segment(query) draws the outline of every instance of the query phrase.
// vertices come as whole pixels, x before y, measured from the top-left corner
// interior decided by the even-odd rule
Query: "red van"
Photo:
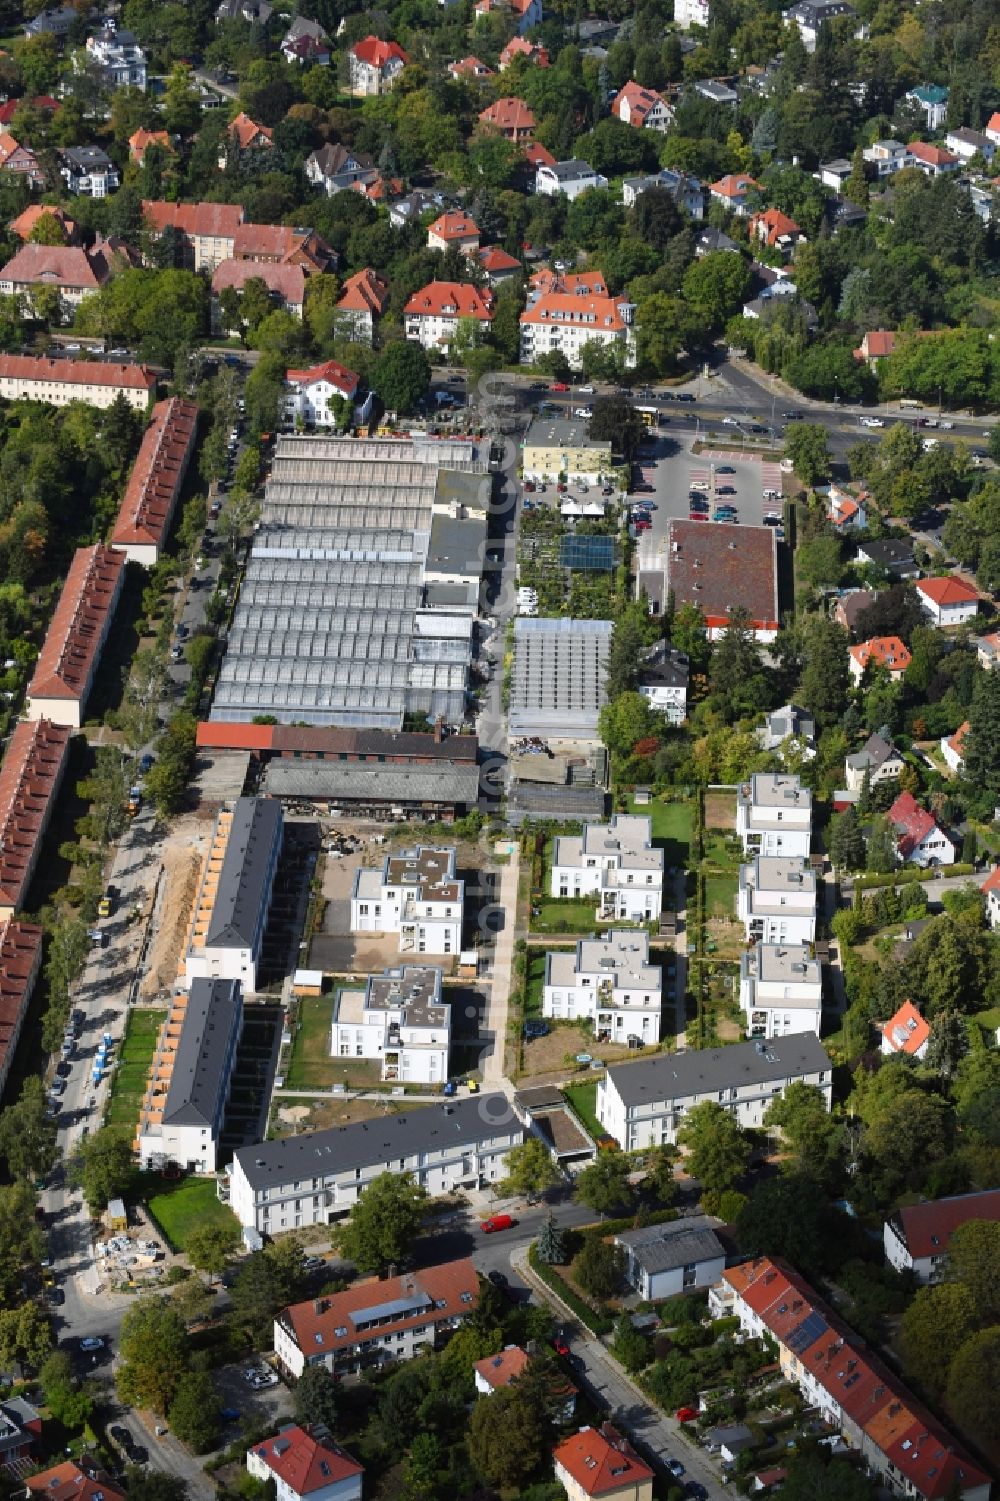
[[[484,1233],[489,1233],[506,1230],[513,1227],[516,1222],[510,1214],[500,1214],[492,1216],[481,1222],[481,1227]]]

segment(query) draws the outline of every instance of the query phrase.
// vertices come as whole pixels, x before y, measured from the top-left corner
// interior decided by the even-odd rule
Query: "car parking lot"
[[[641,508],[651,502],[648,512],[651,525],[644,535],[655,543],[665,540],[669,521],[697,514],[710,521],[721,508],[730,508],[729,518],[743,525],[762,526],[766,513],[781,514],[781,499],[763,497],[764,488],[780,490],[780,475],[775,464],[764,464],[758,455],[713,447],[694,454],[692,438],[680,443],[661,435],[653,449],[645,451],[636,463],[634,481],[653,486],[653,494],[633,488],[629,499]]]

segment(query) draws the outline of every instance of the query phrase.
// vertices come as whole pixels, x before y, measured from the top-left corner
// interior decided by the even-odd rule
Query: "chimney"
[[[326,1312],[328,1305],[326,1298],[316,1298],[313,1303],[313,1310],[315,1315],[320,1316]]]
[[[435,744],[441,744],[444,738],[444,729],[443,718],[439,715],[435,720],[433,733]]]

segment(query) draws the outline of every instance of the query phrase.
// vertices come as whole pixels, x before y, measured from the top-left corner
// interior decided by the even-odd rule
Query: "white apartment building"
[[[425,350],[435,350],[447,347],[452,342],[463,323],[468,327],[476,326],[484,337],[488,332],[493,315],[494,297],[490,288],[479,289],[472,284],[434,281],[428,284],[410,297],[404,307],[404,330],[406,338],[419,343]]]
[[[818,1039],[809,1033],[767,1040],[757,1040],[719,1048],[658,1055],[650,1060],[611,1067],[597,1085],[596,1114],[602,1126],[626,1152],[675,1142],[686,1113],[697,1104],[712,1100],[727,1109],[743,1128],[761,1127],[767,1106],[793,1082],[801,1081],[819,1088],[829,1110],[832,1093],[832,1065]]]
[[[816,877],[801,857],[757,857],[751,863],[741,866],[737,896],[737,913],[749,941],[789,944],[811,943],[815,941],[817,904]]]
[[[147,65],[146,58],[135,37],[130,31],[116,29],[114,23],[108,23],[103,31],[87,39],[85,49],[87,63],[99,70],[105,85],[110,88],[117,89],[128,87],[145,90],[147,83]]]
[[[400,954],[457,955],[461,949],[465,883],[457,878],[455,849],[420,847],[386,857],[381,870],[368,866],[357,871],[351,903],[351,931],[355,933],[398,933]]]
[[[658,919],[662,906],[664,867],[663,851],[653,848],[651,818],[639,815],[615,814],[608,824],[586,824],[581,836],[557,836],[554,842],[550,890],[553,897],[597,896],[596,919],[600,921],[626,920],[644,922]]]
[[[410,1171],[432,1198],[457,1190],[480,1188],[505,1177],[507,1153],[524,1140],[524,1128],[503,1093],[490,1093],[327,1130],[263,1142],[236,1150],[227,1180],[220,1180],[220,1196],[227,1199],[241,1224],[265,1234],[334,1222],[349,1212],[370,1182],[382,1173]]]
[[[87,360],[57,360],[44,357],[3,354],[0,358],[0,398],[12,401],[23,399],[61,407],[77,400],[102,409],[110,407],[120,395],[134,410],[145,412],[155,391],[158,377],[145,365],[110,364]]]
[[[283,819],[280,803],[272,799],[240,797],[232,807],[220,810],[203,866],[193,916],[184,969],[188,987],[197,979],[239,979],[246,993],[257,990],[257,971],[283,837]]]
[[[664,714],[670,724],[679,725],[685,721],[689,678],[689,658],[663,641],[644,659],[639,676],[639,691],[653,709]]]
[[[812,796],[810,789],[802,787],[799,775],[772,773],[755,773],[737,789],[736,830],[748,855],[780,856],[808,856],[811,842]]]
[[[659,1042],[662,995],[662,976],[660,967],[649,962],[649,934],[614,930],[598,938],[578,940],[575,951],[551,951],[546,954],[542,1007],[543,1016],[566,1021],[591,1020],[598,1041],[655,1045]]]
[[[709,0],[674,0],[674,23],[680,30],[687,30],[694,26],[708,28],[710,16],[710,7]]]
[[[552,291],[541,295],[520,314],[520,364],[532,364],[545,353],[562,353],[572,369],[581,369],[583,347],[589,343],[604,344],[620,350],[623,367],[632,369],[636,362],[634,319],[635,306],[620,296]]]
[[[374,1059],[380,1062],[383,1082],[441,1084],[447,1080],[451,1024],[451,1007],[443,1001],[441,969],[429,966],[407,966],[369,977],[365,989],[341,989],[335,998],[331,1034],[331,1053],[333,1057]]]
[[[350,403],[352,409],[359,382],[358,374],[332,360],[308,369],[290,369],[286,372],[284,409],[286,420],[294,424],[300,420],[309,427],[329,428],[338,426],[338,411],[344,402]]]
[[[822,968],[806,944],[788,945],[759,943],[741,956],[739,1001],[746,1018],[747,1037],[767,1039],[806,1032],[819,1036],[822,1016]]]
[[[595,188],[607,188],[609,180],[581,159],[572,159],[539,166],[536,171],[535,186],[536,193],[546,196],[562,195],[572,201],[586,191]]]

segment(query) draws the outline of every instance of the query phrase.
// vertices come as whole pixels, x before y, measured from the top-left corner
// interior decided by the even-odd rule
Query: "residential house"
[[[741,248],[739,244],[721,231],[710,227],[700,232],[695,243],[695,254],[696,258],[720,251],[741,253]]]
[[[6,131],[0,141],[0,170],[24,180],[30,189],[42,191],[47,185],[45,173],[37,157],[30,147],[17,143]]]
[[[782,1378],[796,1384],[806,1405],[817,1409],[821,1420],[838,1431],[884,1488],[902,1491],[914,1501],[989,1501],[990,1478],[962,1451],[953,1438],[912,1396],[899,1380],[791,1267],[777,1259],[761,1258],[727,1269],[709,1297],[712,1316],[737,1315],[743,1334],[752,1338],[770,1337],[777,1346]]]
[[[977,659],[979,663],[986,671],[993,671],[1000,663],[1000,632],[992,632],[983,636],[974,638],[977,652]]]
[[[119,30],[110,21],[102,31],[87,38],[85,46],[86,62],[98,72],[105,87],[116,90],[127,87],[145,90],[147,83],[147,60],[133,33],[124,29]]]
[[[563,1486],[569,1501],[586,1501],[592,1497],[600,1497],[602,1501],[652,1501],[654,1473],[639,1456],[622,1434],[606,1421],[599,1430],[589,1427],[582,1428],[559,1444],[552,1454],[556,1480]]]
[[[663,849],[653,847],[652,820],[644,815],[618,813],[606,824],[585,824],[581,835],[557,835],[553,845],[550,896],[580,898],[591,894],[598,898],[595,916],[598,921],[626,921],[646,922],[658,919],[662,906],[664,875]]]
[[[905,1000],[893,1016],[880,1027],[880,1050],[883,1055],[890,1056],[899,1054],[919,1060],[925,1057],[931,1036],[931,1027],[911,1000]]]
[[[876,370],[878,361],[891,355],[894,351],[898,336],[894,331],[876,330],[866,332],[859,347],[853,351],[855,360],[867,362],[871,370]]]
[[[546,952],[542,1000],[542,1016],[557,1020],[591,1020],[597,1040],[634,1046],[655,1045],[659,1042],[662,998],[662,978],[659,966],[650,963],[648,934],[613,930],[598,937],[578,940],[575,951],[560,950]]]
[[[22,1471],[22,1467],[30,1467],[35,1460],[38,1442],[42,1434],[42,1417],[38,1410],[24,1398],[11,1396],[0,1404],[0,1466],[11,1479]]]
[[[25,1481],[27,1498],[43,1498],[47,1501],[127,1501],[125,1491],[108,1474],[94,1457],[84,1451],[78,1459],[67,1460],[48,1469],[29,1475]],[[79,13],[73,10],[74,17]]]
[[[345,331],[350,337],[361,342],[372,343],[375,325],[388,307],[390,294],[389,284],[371,268],[366,267],[345,280],[337,306],[337,310],[343,320]]]
[[[819,1037],[822,1017],[822,978],[820,962],[814,958],[808,945],[769,944],[761,942],[741,955],[739,1001],[748,1037],[768,1039],[796,1033],[810,1032]]]
[[[911,541],[897,538],[869,540],[859,546],[855,559],[857,563],[870,565],[883,571],[893,582],[919,578],[920,569],[915,560]]]
[[[518,34],[513,37],[500,54],[498,65],[500,74],[506,71],[516,59],[521,58],[533,65],[544,68],[550,66],[550,57],[547,49],[543,46],[527,40],[524,36]]]
[[[544,353],[558,352],[563,354],[572,369],[581,369],[582,351],[586,343],[599,343],[621,349],[624,366],[631,368],[635,363],[634,305],[621,296],[598,295],[588,296],[575,292],[554,292],[538,296],[520,315],[520,363],[533,364]]]
[[[286,61],[303,66],[328,66],[330,61],[330,44],[325,32],[319,23],[300,15],[294,18],[280,45],[281,52]]]
[[[764,751],[780,751],[793,741],[805,761],[815,757],[816,722],[813,714],[789,702],[766,716],[765,724],[754,733]]]
[[[587,489],[600,485],[605,475],[612,471],[612,440],[590,438],[588,422],[581,419],[535,417],[525,435],[521,452],[522,479],[530,483],[543,484],[562,482]]]
[[[571,159],[539,167],[536,172],[535,192],[547,196],[562,195],[572,201],[590,188],[607,188],[609,180],[581,159]]]
[[[148,130],[139,126],[128,139],[130,160],[138,166],[142,167],[145,157],[146,151],[152,146],[165,153],[173,153],[173,145],[169,133],[165,130]]]
[[[911,661],[910,651],[898,636],[870,638],[849,648],[849,671],[854,683],[860,682],[869,665],[884,668],[893,682],[901,681]]]
[[[75,196],[88,196],[99,199],[107,196],[120,186],[120,175],[117,167],[110,158],[101,148],[94,146],[64,148],[60,154],[60,171],[69,192]]]
[[[500,1352],[476,1362],[473,1367],[475,1389],[478,1395],[488,1397],[510,1385],[522,1377],[530,1364],[531,1356],[519,1346],[509,1345]],[[578,1394],[577,1388],[561,1373],[553,1369],[546,1381],[545,1394],[546,1405],[553,1420],[558,1426],[565,1426],[572,1421]]]
[[[254,152],[266,152],[274,147],[274,130],[258,124],[242,111],[230,123],[221,142],[218,160],[219,169],[224,169],[228,165],[235,165]]]
[[[32,19],[24,22],[24,34],[28,38],[44,35],[51,35],[58,39],[65,38],[79,19],[80,13],[75,6],[66,6],[44,10]]]
[[[386,857],[381,868],[361,867],[356,873],[351,900],[350,925],[352,933],[398,934],[401,955],[456,955],[460,952],[464,907],[464,882],[456,875],[456,849],[419,846]]]
[[[585,297],[608,297],[608,289],[603,273],[599,270],[580,272],[558,272],[544,265],[530,275],[528,285],[528,305],[532,306],[540,296],[550,293],[555,293]]]
[[[480,289],[471,283],[433,281],[414,293],[404,306],[404,329],[406,338],[419,342],[424,349],[433,350],[448,346],[455,337],[463,320],[472,320],[482,328],[488,326],[492,320],[494,307],[493,293],[488,288]]]
[[[997,144],[990,136],[964,126],[947,132],[944,144],[948,150],[960,157],[963,162],[966,163],[979,155],[989,167],[997,150]]]
[[[0,921],[7,922],[24,906],[67,763],[71,728],[46,719],[26,719],[17,722],[6,747],[0,769]]]
[[[918,804],[911,793],[907,791],[900,794],[888,811],[887,819],[895,834],[896,854],[900,863],[910,863],[923,867],[934,867],[953,864],[956,859],[956,850],[950,836],[941,829],[933,816]]]
[[[718,1280],[726,1264],[726,1251],[705,1218],[695,1218],[616,1233],[613,1242],[625,1251],[627,1260],[625,1274],[628,1284],[643,1302],[652,1302],[714,1285]]]
[[[160,560],[197,437],[198,407],[176,396],[158,403],[154,408],[129,479],[112,533],[111,546],[124,554],[127,561],[151,568]]]
[[[526,190],[530,190],[530,186],[534,181],[534,175],[538,168],[543,165],[551,166],[555,164],[555,157],[540,143],[527,140],[521,142],[524,170],[522,177]],[[536,251],[534,258],[540,253]]]
[[[986,901],[986,912],[990,927],[994,930],[1000,927],[1000,866],[996,866],[980,888]]]
[[[281,1368],[297,1380],[308,1366],[322,1366],[338,1378],[386,1366],[439,1346],[476,1308],[479,1298],[479,1278],[472,1259],[468,1257],[382,1280],[370,1279],[353,1283],[349,1290],[287,1306],[274,1320],[274,1351]]]
[[[448,64],[449,76],[457,80],[467,80],[482,81],[495,76],[494,70],[490,68],[477,57],[472,55]]]
[[[424,213],[441,211],[450,203],[440,191],[415,189],[396,199],[389,208],[389,221],[392,228],[400,230],[422,217]]]
[[[835,484],[831,484],[827,493],[827,519],[841,536],[847,535],[850,531],[863,530],[867,527],[868,519],[863,496],[855,498]]]
[[[746,1424],[729,1424],[717,1426],[706,1431],[704,1435],[704,1441],[707,1451],[713,1455],[717,1454],[723,1465],[730,1466],[735,1464],[740,1455],[758,1446],[759,1440]]]
[[[862,589],[852,589],[838,596],[833,612],[833,619],[853,635],[860,616],[879,598],[878,591]]]
[[[203,863],[193,908],[184,969],[185,982],[189,988],[196,979],[239,979],[246,994],[256,991],[259,963],[283,837],[283,817],[279,801],[265,798],[239,797],[233,805],[221,807]]]
[[[313,185],[322,187],[329,197],[344,190],[372,184],[379,178],[379,171],[368,154],[354,151],[339,143],[326,143],[307,157],[304,168],[306,177]]]
[[[901,753],[880,733],[872,733],[859,752],[848,755],[845,764],[846,789],[853,792],[860,791],[867,776],[870,786],[876,786],[881,782],[898,779],[905,763]]]
[[[25,243],[0,271],[0,293],[21,298],[25,308],[38,314],[37,296],[41,289],[50,288],[58,292],[58,303],[55,312],[56,321],[63,323],[71,322],[76,309],[88,296],[92,296],[110,279],[111,259],[105,244],[99,240],[91,250],[69,245],[47,245],[31,242]]]
[[[27,688],[25,714],[30,720],[45,719],[77,729],[83,726],[87,701],[114,615],[124,578],[125,556],[99,543],[76,550]]]
[[[851,175],[853,168],[852,161],[846,158],[842,158],[820,163],[817,176],[822,185],[830,188],[837,193],[841,192]]]
[[[359,96],[378,96],[388,92],[393,88],[409,59],[403,49],[394,41],[385,42],[372,34],[354,45],[349,51],[350,93]]]
[[[940,741],[940,746],[943,757],[950,770],[959,775],[964,767],[964,750],[965,740],[970,728],[970,723],[967,719],[952,736],[943,736]]]
[[[361,1501],[364,1467],[336,1442],[323,1425],[302,1426],[285,1423],[274,1436],[256,1443],[245,1453],[248,1473],[262,1483],[272,1482],[280,1501]]]
[[[893,139],[876,140],[871,146],[864,149],[862,153],[864,161],[874,168],[877,178],[881,179],[895,174],[909,165],[907,145]]]
[[[266,25],[272,14],[274,7],[266,0],[221,0],[215,12],[215,19],[217,24],[228,21],[244,21],[249,24]]]
[[[7,917],[0,926],[0,1097],[5,1089],[42,960],[43,932],[42,927]],[[30,1450],[33,1435],[27,1435],[14,1424],[5,1404],[0,1403],[0,1468]],[[8,861],[8,851],[0,847],[0,871]]]
[[[985,128],[985,134],[990,141],[995,145],[1000,145],[1000,112],[994,112],[991,116]]]
[[[536,123],[533,113],[526,103],[519,98],[507,96],[499,99],[482,111],[478,116],[480,124],[487,129],[498,132],[513,143],[531,139]]]
[[[883,1224],[883,1241],[886,1260],[898,1273],[910,1273],[923,1285],[939,1281],[946,1274],[948,1250],[951,1238],[958,1229],[971,1222],[1000,1223],[1000,1188],[961,1194],[933,1201],[924,1200],[895,1209]]]
[[[508,1152],[524,1140],[524,1128],[504,1094],[497,1092],[442,1103],[430,1109],[419,1108],[348,1125],[267,1141],[236,1149],[228,1179],[219,1184],[239,1222],[263,1234],[332,1223],[349,1212],[371,1181],[383,1173],[409,1171],[431,1197],[502,1181]]]
[[[740,867],[737,896],[737,917],[743,924],[747,941],[801,945],[814,942],[816,933],[817,896],[815,875],[802,857],[757,857],[751,862]]]
[[[670,724],[679,725],[685,721],[690,667],[688,656],[661,640],[642,660],[639,671],[638,690],[654,710],[663,713]]]
[[[675,0],[674,9],[674,22],[676,27],[681,30],[689,30],[694,26],[708,28],[710,17],[710,0]]]
[[[694,92],[715,104],[734,108],[740,97],[734,88],[718,80],[700,79],[695,81],[693,86]]]
[[[670,194],[679,207],[696,221],[704,218],[704,188],[699,180],[686,174],[665,167],[655,174],[624,178],[622,184],[622,201],[626,208],[634,206],[641,194],[652,189],[659,189]]]
[[[828,22],[845,17],[855,18],[856,14],[854,8],[843,0],[800,0],[781,15],[785,24],[793,24],[797,26],[806,51],[811,53],[815,51],[820,28]]]
[[[335,1058],[364,1058],[380,1064],[382,1082],[405,1084],[441,1085],[447,1082],[451,1033],[451,1007],[442,994],[442,971],[436,966],[410,965],[369,976],[365,988],[339,988],[334,1001],[331,1035],[331,1056]]]
[[[974,619],[978,613],[981,601],[977,590],[960,577],[947,576],[919,579],[915,586],[923,611],[934,625],[943,628],[955,627]]]
[[[644,88],[630,79],[617,94],[611,105],[611,113],[621,121],[636,128],[646,128],[664,133],[672,123],[674,111],[659,92]]]
[[[307,369],[286,370],[284,416],[292,425],[322,428],[336,428],[341,424],[337,413],[343,410],[342,404],[346,402],[350,410],[358,390],[359,375],[336,362],[331,360]]]
[[[749,779],[737,788],[736,833],[742,839],[745,852],[749,855],[808,857],[811,842],[812,794],[810,789],[802,786],[799,775],[779,773],[753,773]]]
[[[144,365],[125,365],[30,356],[0,355],[0,397],[9,400],[33,400],[56,406],[63,406],[74,400],[103,408],[110,406],[120,394],[136,410],[145,411],[156,386],[156,375]]]
[[[212,274],[211,287],[211,319],[213,331],[217,333],[224,330],[221,299],[227,289],[241,294],[249,281],[262,281],[266,287],[274,306],[301,320],[303,314],[306,278],[301,265],[279,264],[246,260],[227,259],[219,263]]]
[[[244,220],[244,208],[238,204],[206,203],[183,203],[143,200],[143,215],[152,232],[160,236],[169,233],[173,236],[179,263],[192,269],[214,271],[220,262],[233,257],[236,231]]]
[[[478,253],[480,242],[480,229],[469,216],[458,212],[445,211],[427,229],[427,248],[444,252],[454,247],[464,254]]]
[[[187,991],[174,996],[162,1026],[149,1068],[147,1086],[141,1107],[136,1142],[142,1170],[159,1170],[171,1163],[190,1173],[211,1174],[217,1170],[219,1147],[243,1025],[243,996],[238,979],[194,979]]]
[[[269,225],[242,223],[234,232],[232,258],[237,261],[279,264],[300,267],[306,275],[325,272],[336,268],[337,256],[327,243],[311,228],[294,228],[283,225]]]
[[[480,249],[476,254],[479,262],[485,272],[487,283],[494,288],[521,275],[524,269],[520,261],[498,246],[488,246]]]
[[[533,28],[540,26],[543,18],[542,0],[476,0],[474,7],[474,14],[477,21],[487,15],[496,14],[514,21],[518,34],[523,35]]]
[[[761,185],[745,172],[726,175],[709,186],[709,193],[712,198],[739,217],[747,217],[752,212],[751,203],[756,201],[762,192]]]
[[[946,123],[949,91],[945,86],[924,84],[909,90],[904,97],[906,102],[922,113],[927,131],[936,132]]]
[[[908,156],[907,165],[918,169],[928,176],[936,177],[955,172],[961,167],[961,160],[956,154],[936,145],[922,142],[911,142],[908,147]]]
[[[75,244],[79,230],[77,224],[64,210],[57,206],[36,203],[28,206],[10,224],[11,231],[23,242],[28,242],[40,219],[49,216],[62,228],[67,244]]]
[[[772,249],[779,251],[786,260],[790,257],[796,245],[804,241],[805,237],[801,229],[794,220],[777,209],[772,208],[751,216],[749,224],[750,237]]]

